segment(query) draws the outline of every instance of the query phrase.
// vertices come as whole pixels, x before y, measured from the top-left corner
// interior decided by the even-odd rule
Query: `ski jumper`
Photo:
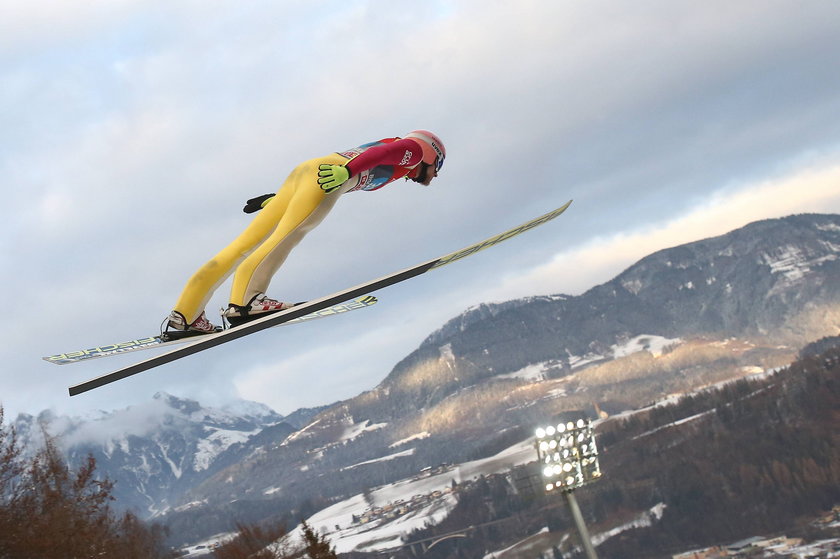
[[[413,139],[387,138],[341,152],[309,160],[299,165],[291,172],[274,197],[257,215],[243,232],[197,271],[186,284],[174,309],[182,314],[189,324],[200,315],[214,292],[235,269],[229,303],[242,306],[249,303],[254,296],[266,292],[271,279],[295,246],[326,217],[342,193],[358,190],[373,191],[411,173],[422,161],[422,146]],[[351,176],[335,192],[326,193],[317,182],[320,164],[345,165]]]

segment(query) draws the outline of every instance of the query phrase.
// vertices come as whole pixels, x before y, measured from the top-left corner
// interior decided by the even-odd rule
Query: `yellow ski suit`
[[[423,151],[413,139],[388,138],[345,151],[307,161],[299,165],[291,172],[274,197],[256,216],[250,224],[236,239],[207,262],[189,279],[173,309],[185,317],[188,325],[200,316],[212,295],[235,269],[229,303],[241,306],[249,304],[253,297],[266,291],[273,276],[303,237],[323,220],[333,207],[341,194],[354,190],[375,190],[399,178],[410,174],[420,163]],[[323,164],[346,165],[351,176],[335,192],[327,193],[317,183],[319,167]]]

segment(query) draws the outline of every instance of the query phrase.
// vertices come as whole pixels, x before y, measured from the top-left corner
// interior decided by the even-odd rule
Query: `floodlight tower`
[[[600,478],[601,474],[595,437],[589,420],[579,419],[575,421],[568,421],[536,428],[536,446],[539,459],[542,464],[544,485],[546,493],[562,492],[565,496],[580,536],[581,541],[588,559],[597,559],[588,531],[573,492],[577,488]]]

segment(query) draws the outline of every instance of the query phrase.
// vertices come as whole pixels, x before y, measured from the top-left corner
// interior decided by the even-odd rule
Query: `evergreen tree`
[[[337,559],[337,554],[331,547],[327,539],[324,537],[315,533],[309,525],[304,520],[303,525],[304,540],[306,545],[305,550],[310,559]]]

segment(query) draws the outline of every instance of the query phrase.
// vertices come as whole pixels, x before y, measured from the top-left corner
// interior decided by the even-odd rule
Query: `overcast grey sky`
[[[654,250],[726,232],[751,221],[798,212],[840,212],[840,3],[834,1],[582,2],[560,1],[314,1],[0,0],[0,172],[5,212],[0,231],[4,309],[0,399],[8,415],[45,409],[77,414],[146,402],[159,390],[217,405],[236,396],[266,403],[281,413],[347,398],[373,387],[432,331],[473,304],[541,294],[581,294]],[[445,140],[449,156],[439,178],[428,188],[402,180],[379,191],[346,194],[323,224],[296,249],[271,286],[269,296],[294,301],[316,298],[466,246],[575,199],[562,218],[488,251],[379,293],[379,305],[340,317],[263,332],[71,399],[66,387],[152,355],[146,352],[60,367],[41,361],[40,356],[155,334],[192,272],[239,233],[250,218],[240,211],[246,198],[275,190],[298,162],[418,128],[434,130]],[[212,319],[227,302],[228,282],[217,293],[207,310]]]

